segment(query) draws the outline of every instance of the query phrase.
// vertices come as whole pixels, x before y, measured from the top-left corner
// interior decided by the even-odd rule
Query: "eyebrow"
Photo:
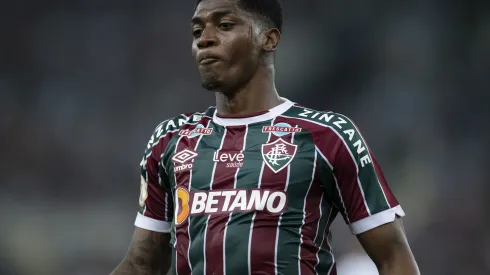
[[[211,13],[211,17],[214,18],[219,18],[223,17],[227,15],[233,14],[235,13],[231,10],[222,10],[220,11],[216,11]],[[203,18],[198,16],[194,16],[191,20],[191,23],[194,24],[200,24],[204,22]]]

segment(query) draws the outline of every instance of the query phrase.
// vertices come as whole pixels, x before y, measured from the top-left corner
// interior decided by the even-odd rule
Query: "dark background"
[[[0,13],[0,265],[14,267],[18,274],[83,275],[108,274],[122,258],[128,246],[138,205],[139,189],[139,163],[148,140],[154,128],[160,121],[183,112],[202,110],[215,103],[213,94],[203,91],[190,54],[191,42],[190,19],[193,13],[194,1],[100,1],[92,0],[50,1],[19,0],[1,2]],[[277,85],[281,95],[309,107],[343,113],[356,121],[381,164],[388,180],[407,214],[404,220],[410,242],[423,274],[490,274],[489,167],[490,10],[488,1],[421,0],[404,2],[383,0],[311,1],[285,1],[285,26],[277,60]],[[334,250],[339,261],[339,275],[371,275],[373,267],[342,220],[338,219],[334,227]]]

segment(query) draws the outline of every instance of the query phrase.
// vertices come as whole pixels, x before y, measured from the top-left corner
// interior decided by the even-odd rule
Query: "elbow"
[[[138,260],[138,258],[130,257],[125,257],[120,264],[118,268],[118,270],[125,271],[120,273],[115,273],[117,274],[121,274],[142,275],[150,275],[157,274],[158,269],[148,264],[141,260]]]
[[[420,275],[418,267],[412,255],[394,255],[388,259],[377,262],[376,265],[380,275]]]

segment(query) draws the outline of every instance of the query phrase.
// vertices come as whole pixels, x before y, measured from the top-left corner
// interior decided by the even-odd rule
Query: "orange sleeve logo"
[[[175,213],[175,221],[176,225],[178,225],[182,223],[186,220],[190,213],[189,200],[190,199],[189,194],[187,190],[183,188],[178,188],[176,191],[176,197],[177,199]]]

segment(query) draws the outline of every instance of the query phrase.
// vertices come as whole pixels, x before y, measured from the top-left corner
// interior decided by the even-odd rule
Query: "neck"
[[[218,113],[223,116],[238,117],[266,111],[282,103],[283,101],[279,96],[276,89],[274,81],[274,71],[270,68],[259,68],[253,77],[243,86],[233,91],[229,91],[225,93],[221,92],[216,92],[216,104]]]

